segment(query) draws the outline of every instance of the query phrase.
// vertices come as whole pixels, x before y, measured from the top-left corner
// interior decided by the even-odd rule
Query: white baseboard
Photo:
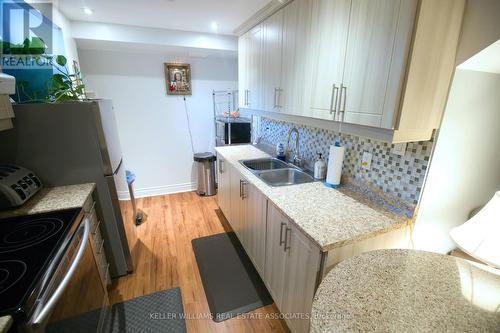
[[[134,189],[134,194],[136,198],[139,198],[155,196],[184,192],[188,192],[196,190],[197,184],[193,182],[191,183],[176,184],[154,187]],[[119,200],[130,200],[130,196],[128,191],[118,191],[118,196]]]

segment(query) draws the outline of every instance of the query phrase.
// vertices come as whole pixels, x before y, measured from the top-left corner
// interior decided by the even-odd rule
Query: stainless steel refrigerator
[[[134,270],[118,200],[118,191],[126,191],[127,187],[119,137],[113,107],[111,100],[92,100],[92,101],[51,104],[44,103],[36,104],[22,104],[14,105],[14,128],[0,133],[0,162],[17,164],[28,168],[35,172],[47,187],[93,182],[97,185],[98,204],[102,215],[104,226],[105,248],[110,260],[110,272],[113,277],[124,275]]]

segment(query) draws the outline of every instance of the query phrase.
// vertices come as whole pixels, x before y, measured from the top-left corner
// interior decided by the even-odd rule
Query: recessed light
[[[212,22],[211,25],[212,30],[216,31],[218,29],[219,25],[218,26],[217,22]]]
[[[93,10],[89,8],[83,8],[83,12],[88,15],[92,15],[93,14]]]

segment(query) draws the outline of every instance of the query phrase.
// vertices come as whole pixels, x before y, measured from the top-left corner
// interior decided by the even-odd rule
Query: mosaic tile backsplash
[[[337,133],[329,130],[285,122],[261,117],[259,130],[262,142],[275,146],[279,142],[286,144],[288,133],[291,128],[296,127],[300,134],[299,150],[303,161],[308,169],[312,169],[314,163],[317,159],[317,152],[322,153],[327,160],[330,145],[334,144],[337,140],[346,148],[342,173],[343,179],[354,180],[358,183],[370,183],[389,196],[413,208],[417,204],[428,165],[434,141],[408,143],[405,155],[401,156],[391,153],[393,145],[383,142],[347,134]],[[371,170],[365,170],[361,168],[361,163],[363,152],[372,152]]]

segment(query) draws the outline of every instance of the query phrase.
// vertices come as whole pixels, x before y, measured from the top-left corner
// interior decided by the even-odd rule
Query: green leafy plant
[[[52,64],[52,67],[55,72],[50,78],[46,84],[47,88],[47,93],[40,91],[30,91],[30,85],[28,81],[24,80],[18,82],[17,85],[18,102],[48,102],[53,103],[69,101],[77,101],[86,99],[85,87],[80,72],[70,74],[67,65],[67,60],[65,56],[61,55],[54,56],[46,54],[46,45],[42,38],[32,37],[31,39],[27,38],[20,44],[14,44],[4,41],[1,42],[1,53],[16,56],[26,56],[37,60],[44,58],[45,62]]]
[[[55,59],[57,64],[53,66],[59,73],[54,74],[48,88],[49,95],[48,96],[48,100],[53,103],[68,101],[86,100],[85,87],[82,81],[80,73],[69,74],[67,67],[67,58],[59,54]]]

